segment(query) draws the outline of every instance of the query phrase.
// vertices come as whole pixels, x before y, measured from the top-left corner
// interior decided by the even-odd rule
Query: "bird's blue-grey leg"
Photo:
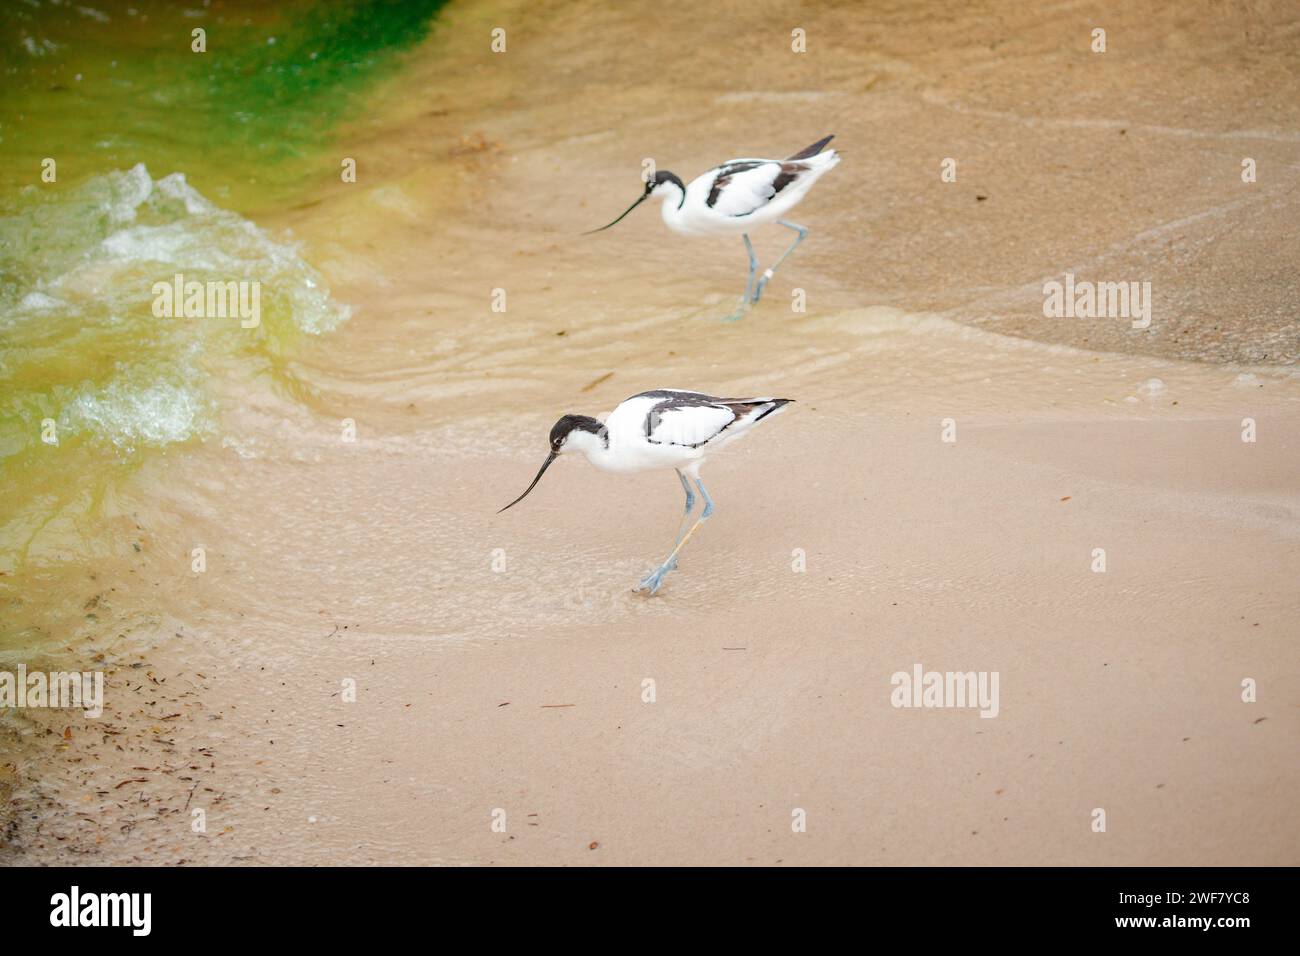
[[[689,539],[706,519],[710,517],[714,509],[714,504],[701,480],[697,476],[695,482],[704,501],[704,507],[699,517],[686,533],[680,537],[673,550],[661,565],[647,575],[639,584],[636,590],[649,590],[652,595],[659,589],[666,574],[676,567],[676,557]],[[683,484],[686,485],[686,481],[683,477]]]
[[[778,224],[796,231],[798,235],[792,244],[771,267],[765,270],[753,293],[752,302],[756,304],[760,299],[766,285],[783,262],[795,249],[808,233],[808,228],[783,220],[777,220]]]
[[[701,521],[711,516],[714,509],[714,503],[708,493],[703,484],[701,479],[697,477],[696,483],[705,502],[705,506],[700,517]]]
[[[749,270],[747,278],[746,289],[739,308],[728,316],[724,321],[736,321],[743,316],[750,302],[754,286],[754,280],[758,263],[748,235],[742,234],[749,259]]]
[[[695,496],[689,481],[685,475],[679,470],[676,471],[685,493],[685,501],[683,518],[678,530],[675,540],[675,544],[680,541],[682,536],[685,532],[687,523],[694,507],[695,500]]]
[[[695,495],[688,478],[679,469],[675,469],[685,493],[685,503],[683,516],[675,537],[674,548],[681,540],[686,531],[689,520],[694,507]],[[646,588],[658,573],[660,582],[667,572],[673,570],[676,566],[675,558],[671,558],[663,563],[667,568],[657,568],[642,579],[637,590]]]
[[[695,502],[695,496],[689,481],[679,469],[675,469],[685,493],[685,505],[682,519],[675,537],[674,546],[680,541],[686,530]],[[674,559],[673,567],[677,566]]]

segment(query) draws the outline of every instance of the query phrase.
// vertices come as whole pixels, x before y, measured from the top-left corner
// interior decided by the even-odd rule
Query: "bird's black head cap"
[[[550,444],[552,451],[558,453],[565,443],[571,433],[576,430],[586,431],[601,437],[608,442],[603,423],[596,419],[589,416],[566,414],[557,421],[550,432]]]
[[[681,179],[675,174],[669,171],[659,170],[652,179],[647,180],[645,190],[646,194],[653,192],[655,188],[669,182],[676,184],[679,188],[685,191],[685,187]]]

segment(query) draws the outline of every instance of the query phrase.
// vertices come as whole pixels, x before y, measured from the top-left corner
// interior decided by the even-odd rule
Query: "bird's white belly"
[[[653,444],[643,439],[621,443],[611,442],[610,455],[594,462],[598,467],[608,471],[622,473],[678,468],[697,460],[703,456],[701,450],[666,444]]]
[[[678,209],[670,202],[665,202],[661,209],[663,221],[671,230],[681,235],[696,236],[716,235],[719,231],[716,227],[711,228],[707,222],[700,222],[696,216],[692,215],[688,208]]]

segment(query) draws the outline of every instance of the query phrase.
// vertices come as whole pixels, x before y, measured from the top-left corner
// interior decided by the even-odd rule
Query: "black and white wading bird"
[[[549,466],[561,455],[581,451],[593,465],[608,471],[627,473],[659,468],[674,468],[685,492],[685,510],[672,551],[665,560],[641,580],[636,589],[656,593],[667,573],[675,568],[677,555],[697,528],[713,513],[714,504],[698,475],[706,456],[750,431],[756,424],[789,404],[793,400],[773,397],[719,398],[692,391],[659,389],[632,396],[616,407],[603,422],[588,416],[567,414],[558,420],[550,432],[550,453],[526,491],[497,513],[516,505],[534,489]],[[705,502],[698,519],[690,525],[695,498],[692,481]]]
[[[650,196],[663,200],[662,213],[666,226],[678,233],[691,236],[742,235],[750,261],[745,293],[737,310],[726,317],[729,322],[740,318],[751,304],[756,304],[776,270],[808,234],[808,228],[780,218],[801,201],[815,182],[840,161],[835,150],[822,151],[834,136],[824,138],[784,160],[753,158],[732,159],[704,173],[686,186],[676,174],[661,170],[646,182],[643,194],[618,219],[587,234],[610,229]],[[758,265],[748,233],[758,226],[775,222],[798,233],[790,247],[754,283]]]

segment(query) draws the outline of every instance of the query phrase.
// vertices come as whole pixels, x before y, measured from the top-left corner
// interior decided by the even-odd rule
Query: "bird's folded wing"
[[[710,441],[734,422],[738,414],[729,407],[702,402],[669,401],[655,406],[647,415],[645,426],[647,440],[653,444],[669,444],[690,447],[696,447]]]
[[[717,212],[723,215],[735,217],[747,215],[766,205],[780,191],[777,182],[783,175],[782,163],[775,162],[760,162],[754,163],[742,161],[722,168],[711,189],[708,204]]]

